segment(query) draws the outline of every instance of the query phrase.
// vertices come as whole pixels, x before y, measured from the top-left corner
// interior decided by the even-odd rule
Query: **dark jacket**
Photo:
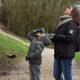
[[[60,22],[58,26],[58,28],[55,33],[55,35],[52,39],[52,40],[54,43],[54,47],[55,55],[54,53],[55,58],[59,58],[57,57],[62,58],[72,58],[76,55],[75,54],[73,43],[76,37],[77,29],[77,28],[76,24],[75,24],[70,16],[64,15],[66,16],[62,16],[60,19]]]
[[[31,32],[28,34],[28,37],[31,42],[29,49],[28,54],[26,58],[26,60],[30,60],[28,61],[33,64],[38,64],[39,66],[42,62],[42,58],[41,54],[44,48],[44,46],[48,46],[50,43],[51,42],[47,35],[44,36],[40,38],[39,39],[35,38],[33,34],[35,33]]]
[[[80,50],[80,27],[78,27],[77,30],[77,32],[75,40],[73,44],[74,46],[75,52],[79,52]]]

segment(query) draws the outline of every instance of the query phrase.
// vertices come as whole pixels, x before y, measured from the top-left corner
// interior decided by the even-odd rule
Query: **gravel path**
[[[43,62],[41,68],[41,72],[42,70],[41,75],[41,80],[54,80],[53,76],[52,75],[52,68],[53,64],[52,66],[53,60],[53,49],[51,49],[45,48],[43,54]],[[25,60],[24,60],[20,61],[20,63],[18,65],[18,69],[13,71],[11,71],[11,73],[9,75],[5,76],[0,76],[0,80],[29,80],[29,73],[28,66],[28,62],[25,62]],[[73,69],[73,80],[80,80],[80,68],[76,62],[75,61],[74,59],[73,63],[73,67],[72,65]]]

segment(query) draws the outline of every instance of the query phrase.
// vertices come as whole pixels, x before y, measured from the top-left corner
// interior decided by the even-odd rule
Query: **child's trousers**
[[[30,80],[40,80],[40,73],[41,75],[40,69],[40,65],[33,64],[29,63],[30,76]]]

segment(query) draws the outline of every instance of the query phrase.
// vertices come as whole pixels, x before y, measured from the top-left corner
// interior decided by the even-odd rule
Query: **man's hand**
[[[55,35],[55,33],[50,33],[49,36],[50,40],[51,38],[52,40]]]
[[[28,61],[30,59],[26,56],[25,60]]]

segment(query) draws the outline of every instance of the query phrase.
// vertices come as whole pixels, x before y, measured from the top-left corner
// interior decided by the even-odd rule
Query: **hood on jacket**
[[[64,16],[60,16],[60,20],[58,26],[58,27],[66,23],[67,23],[67,22],[72,20],[72,17],[68,15],[62,15]]]
[[[75,9],[80,16],[80,1],[78,1],[73,5],[73,9]]]
[[[47,36],[49,35],[45,35],[41,37],[40,36],[39,41],[41,41],[45,46],[49,46],[51,43],[51,41],[49,37]]]

